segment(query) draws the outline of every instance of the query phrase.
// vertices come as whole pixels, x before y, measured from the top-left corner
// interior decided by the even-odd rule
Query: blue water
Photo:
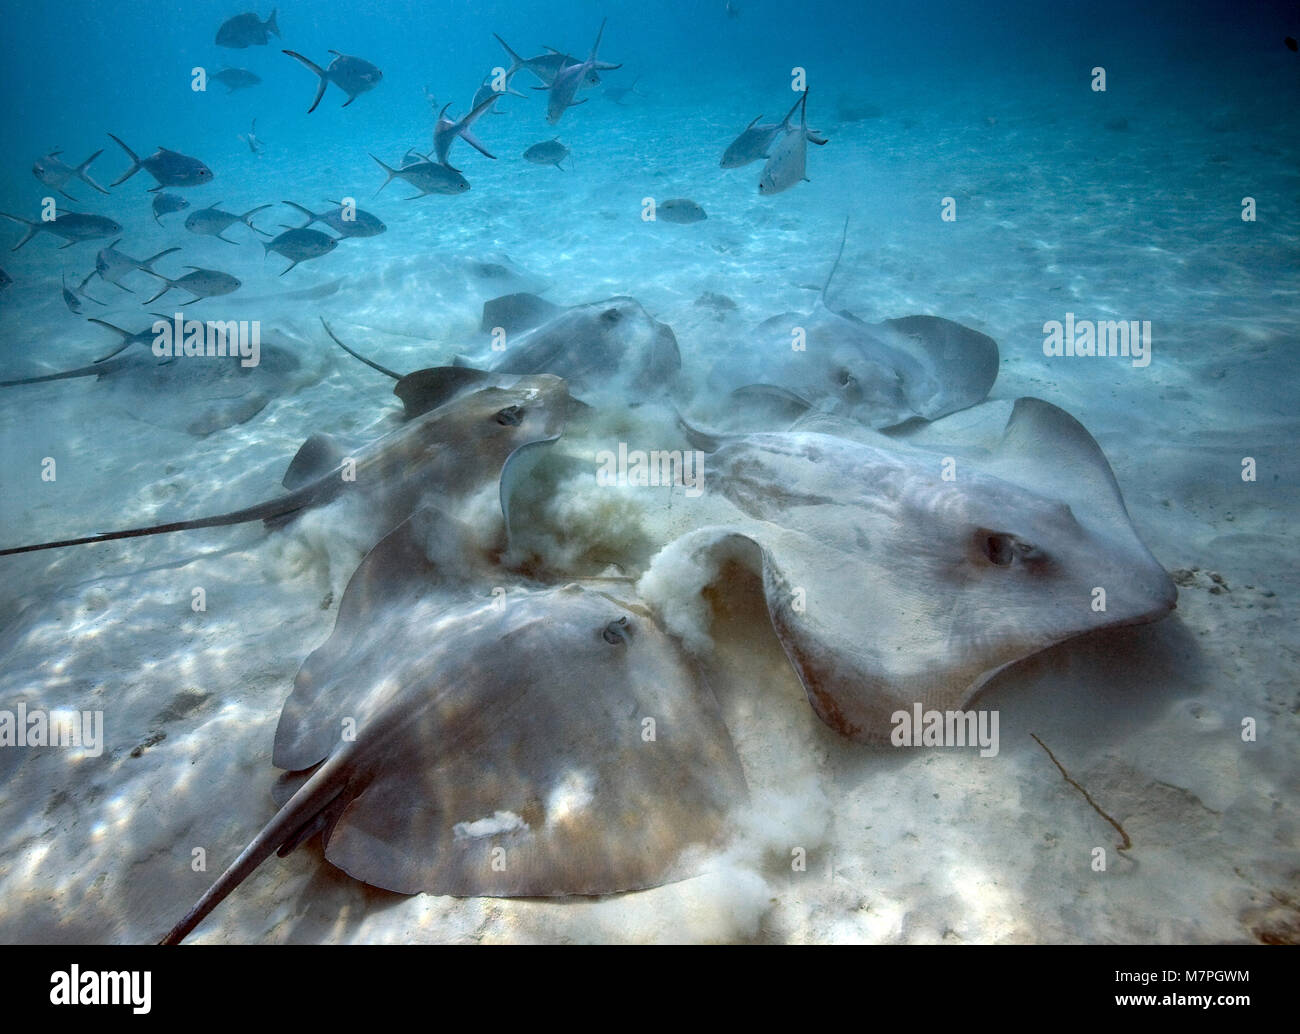
[[[683,363],[674,403],[701,415],[727,415],[708,378],[720,361],[746,353],[764,319],[815,307],[848,217],[848,242],[828,300],[868,321],[927,312],[958,321],[996,339],[1001,359],[991,401],[1040,396],[1079,418],[1108,455],[1138,533],[1180,586],[1179,611],[1156,627],[1032,660],[990,690],[1021,738],[1000,767],[972,768],[964,756],[903,765],[840,742],[814,719],[772,636],[741,628],[712,662],[758,804],[718,876],[560,911],[542,903],[419,898],[384,910],[317,854],[269,864],[203,928],[215,941],[554,940],[986,941],[1230,941],[1294,935],[1294,916],[1258,903],[1296,894],[1295,771],[1297,428],[1300,257],[1300,56],[1282,43],[1300,32],[1294,3],[735,3],[566,3],[288,2],[277,10],[282,37],[241,51],[213,45],[230,2],[0,4],[0,211],[35,220],[44,200],[117,220],[124,252],[139,259],[177,245],[157,268],[174,279],[192,264],[237,275],[239,291],[192,305],[143,306],[160,284],[133,271],[122,289],[91,279],[81,314],[68,312],[59,288],[86,278],[105,239],[70,246],[44,232],[12,254],[25,229],[0,220],[0,380],[87,365],[118,344],[91,316],[133,332],[182,307],[205,319],[256,320],[301,366],[257,412],[210,435],[185,430],[194,400],[81,379],[7,389],[0,411],[0,547],[234,509],[275,491],[289,456],[316,429],[364,440],[395,425],[389,382],[334,350],[318,321],[401,372],[483,351],[482,303],[521,290],[566,306],[630,295],[675,332]],[[0,939],[15,941],[156,939],[202,889],[186,853],[200,843],[218,872],[270,815],[270,737],[299,663],[329,635],[344,585],[370,541],[358,514],[325,514],[276,536],[250,526],[199,541],[164,537],[0,559],[0,706],[104,707],[109,727],[103,756],[70,758],[0,747]],[[506,60],[493,31],[527,57],[550,45],[585,58],[604,17],[604,86],[637,86],[621,105],[594,88],[552,128],[528,72],[473,130],[496,161],[458,141],[450,159],[472,185],[466,194],[417,198],[374,163],[429,149],[438,107],[463,116],[481,79]],[[640,577],[658,550],[691,527],[689,511],[635,497],[610,499],[556,473],[557,498],[530,501],[534,548],[565,575]],[[293,268],[237,222],[229,244],[187,232],[185,217],[211,203],[237,214],[270,202],[253,224],[273,234],[300,221],[285,199],[319,210],[349,197],[388,227]],[[103,196],[73,179],[74,206],[32,176],[32,162],[56,147],[73,166],[103,148],[90,173],[105,188],[130,165],[111,132],[144,158],[160,145],[206,162],[213,182],[177,190],[192,206],[155,224],[144,170]],[[807,181],[770,198],[757,191],[761,163],[723,171],[721,153],[756,115],[775,122],[791,105],[794,68],[806,70],[808,122],[830,141],[807,149]],[[1090,898],[1071,868],[1100,834],[1027,735],[1040,731],[1147,848],[1142,865]],[[1151,322],[1151,365],[1045,357],[1044,324],[1067,316]],[[635,400],[563,445],[584,473],[607,440],[677,441],[671,412]],[[326,64],[333,48],[379,65],[383,82],[348,106],[334,85],[309,115],[316,79],[282,48]],[[644,199],[691,198],[709,218],[687,226],[643,221]],[[782,861],[801,842],[831,858],[831,878],[801,884]],[[230,65],[262,77],[250,90],[192,89],[193,71]],[[572,154],[563,171],[524,162],[525,148],[558,136]],[[186,606],[196,583],[217,603],[203,620]],[[1269,732],[1247,747],[1236,733],[1245,715]],[[240,139],[256,119],[257,154]],[[53,455],[59,479],[38,477]]]

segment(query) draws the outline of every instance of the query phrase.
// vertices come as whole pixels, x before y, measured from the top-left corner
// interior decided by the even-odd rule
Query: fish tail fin
[[[804,91],[794,103],[782,121],[782,130],[787,133],[792,127],[791,120],[795,113],[806,100],[806,91]]]
[[[182,919],[158,943],[162,945],[178,944],[272,854],[301,840],[300,833],[328,808],[344,789],[350,752],[343,749],[326,760],[284,805]]]
[[[267,203],[256,207],[242,214],[238,219],[255,232],[268,237],[272,236],[256,227],[251,221],[252,216],[265,209],[272,207],[271,203]]]
[[[89,167],[97,158],[102,152],[102,148],[93,154],[77,167],[75,171],[76,176],[100,193],[107,195],[108,191],[103,188],[94,181],[89,175],[88,171]]]
[[[299,228],[306,228],[319,217],[316,214],[305,207],[289,201],[282,201],[281,203],[287,206],[295,209],[302,213],[307,217],[307,221]]]
[[[28,228],[28,232],[20,242],[9,250],[16,251],[32,239],[43,228],[43,224],[32,221],[6,213],[0,212],[0,216],[16,222],[25,224]]]
[[[166,283],[156,294],[141,304],[147,305],[150,304],[176,286],[175,282],[158,274],[153,274]]]
[[[498,34],[493,33],[494,37],[506,52],[512,62],[512,66],[507,72],[507,78],[513,75],[526,66],[526,61],[521,56],[511,49],[507,43]]]
[[[141,262],[138,267],[143,271],[158,276],[151,267],[153,263],[165,256],[174,252],[181,250],[180,247],[172,247],[160,252]]]
[[[596,62],[597,53],[603,34],[607,19],[602,19],[602,23],[596,39],[594,43],[588,61],[594,66]]]
[[[95,318],[88,318],[88,321],[104,327],[117,334],[122,338],[122,343],[111,352],[95,360],[95,364],[102,363],[116,356],[133,342],[134,336],[121,328],[102,320]]]
[[[272,13],[264,24],[264,27],[278,38],[281,38],[281,33],[279,29],[277,19],[278,9],[273,8]]]
[[[373,160],[383,169],[388,173],[386,180],[375,193],[375,196],[384,189],[393,178],[398,175],[398,171],[389,166],[372,154],[370,154]]]
[[[307,113],[313,113],[323,96],[328,83],[328,79],[324,70],[304,56],[296,52],[285,49],[283,53],[296,59],[305,65],[319,77],[319,85],[313,102]]]
[[[132,164],[130,168],[123,174],[110,184],[111,187],[116,187],[128,179],[141,169],[140,159],[121,139],[110,133],[109,134],[110,138],[114,140],[125,152],[131,160]]]

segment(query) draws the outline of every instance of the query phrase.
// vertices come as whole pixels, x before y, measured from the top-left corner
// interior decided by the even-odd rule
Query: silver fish
[[[131,294],[131,290],[121,283],[122,278],[131,272],[140,271],[156,276],[151,265],[164,256],[180,250],[177,246],[160,252],[144,260],[136,260],[116,249],[119,239],[97,252],[95,269],[83,280],[78,290],[82,292],[90,279],[97,275],[103,280]]]
[[[294,202],[284,201],[282,203],[297,210],[307,216],[308,220],[303,226],[309,226],[313,222],[322,222],[343,237],[373,237],[385,232],[386,226],[382,221],[372,214],[351,206],[346,209],[337,201],[327,202],[339,206],[333,210],[318,214]]]
[[[153,214],[156,222],[161,225],[160,216],[184,210],[189,207],[189,202],[178,195],[163,193],[155,194],[152,204]]]
[[[782,192],[806,180],[806,156],[807,134],[806,112],[807,90],[800,101],[800,126],[785,133],[773,147],[760,177],[758,188],[761,195],[768,196]]]
[[[33,173],[42,183],[55,189],[72,200],[77,200],[64,189],[69,180],[75,178],[83,181],[100,193],[107,195],[107,191],[89,177],[88,168],[101,153],[102,149],[97,151],[75,168],[63,163],[59,157],[62,152],[58,150],[53,151],[39,159],[33,164]]]
[[[29,228],[23,239],[10,250],[15,252],[40,232],[48,232],[66,239],[69,243],[60,247],[65,248],[79,242],[105,238],[121,232],[122,226],[108,217],[83,213],[64,213],[56,216],[55,220],[33,222],[23,218],[0,212],[0,216],[25,225]]]
[[[523,158],[531,163],[543,165],[552,165],[565,172],[560,162],[569,156],[569,150],[556,139],[535,144],[528,148],[523,154]]]
[[[161,297],[172,289],[183,289],[191,292],[195,296],[185,304],[190,304],[204,298],[228,294],[238,289],[241,285],[241,281],[232,275],[219,271],[193,266],[187,266],[192,272],[174,280],[157,274],[153,274],[165,283],[164,287],[143,304],[149,304]]]
[[[284,275],[300,262],[323,256],[333,250],[337,244],[337,240],[319,231],[305,228],[288,229],[270,242],[264,242],[265,253],[276,252],[291,260],[290,264],[280,275]]]
[[[110,137],[125,151],[132,161],[132,166],[109,186],[118,186],[143,168],[155,178],[158,185],[150,190],[155,193],[165,187],[194,187],[210,182],[215,175],[201,160],[160,147],[156,153],[148,157],[141,159],[120,139],[110,133]]]
[[[743,132],[727,148],[720,162],[720,166],[725,169],[742,167],[755,161],[768,158],[771,147],[778,138],[796,129],[790,121],[803,102],[802,96],[794,104],[785,118],[780,123],[758,124],[762,116],[755,118]],[[805,139],[822,146],[828,141],[814,131],[808,130]]]
[[[506,51],[512,63],[506,73],[507,81],[520,70],[527,70],[548,88],[552,85],[560,71],[567,67],[581,65],[581,61],[552,48],[546,48],[547,53],[531,58],[523,58],[517,53],[498,35],[494,33],[494,37]],[[585,77],[584,84],[590,86],[598,85],[601,80],[596,70],[610,70],[620,67],[620,65],[596,61]]]
[[[268,237],[273,236],[253,226],[250,218],[256,213],[270,207],[269,203],[254,208],[240,215],[222,211],[214,204],[206,208],[195,211],[185,220],[185,228],[196,234],[213,236],[228,243],[239,243],[222,235],[224,231],[234,223],[241,222],[256,232]]]
[[[701,206],[692,200],[681,198],[664,200],[656,206],[656,220],[679,224],[686,224],[695,223],[707,219],[707,214]]]
[[[607,20],[602,20],[602,24],[588,59],[580,64],[569,65],[560,69],[549,89],[547,123],[556,124],[567,108],[586,102],[573,100],[581,85],[593,72],[597,66],[597,52]]]
[[[383,185],[376,192],[376,196],[395,176],[404,179],[421,193],[416,197],[431,194],[441,194],[452,195],[462,193],[470,188],[468,181],[457,171],[447,166],[426,160],[414,161],[398,169],[391,168],[371,153],[371,157],[389,174]]]
[[[470,130],[473,125],[499,98],[499,94],[489,89],[489,95],[477,103],[465,117],[459,120],[454,120],[445,116],[448,105],[441,110],[433,134],[434,149],[438,163],[450,167],[447,159],[451,146],[458,137],[462,139],[488,158],[495,160],[494,156],[474,137]]]
[[[349,96],[342,106],[347,107],[361,94],[377,86],[382,79],[382,71],[370,62],[331,49],[329,53],[335,55],[328,67],[323,69],[299,53],[284,49],[283,53],[298,60],[316,74],[320,79],[316,95],[307,113],[313,113],[323,96],[328,84],[332,82]]]

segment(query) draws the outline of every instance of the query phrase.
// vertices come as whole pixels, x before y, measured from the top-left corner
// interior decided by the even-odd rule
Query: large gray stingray
[[[136,334],[96,319],[89,320],[119,334],[122,343],[115,350],[91,364],[51,373],[0,381],[0,389],[60,380],[93,377],[110,387],[112,404],[121,412],[143,422],[200,436],[248,421],[261,412],[269,402],[288,393],[301,366],[288,339],[277,339],[272,332],[260,345],[257,365],[245,365],[241,355],[156,357],[151,350],[156,336],[151,325]],[[171,323],[171,317],[157,316],[162,322]]]
[[[960,709],[1000,669],[1054,644],[1095,629],[1157,620],[1173,609],[1177,593],[1169,576],[1137,537],[1110,467],[1096,442],[1072,416],[1040,399],[1021,398],[1007,414],[1007,404],[989,404],[987,413],[953,416],[954,426],[933,425],[915,444],[890,439],[840,419],[820,415],[791,432],[713,437],[688,429],[696,447],[714,450],[707,461],[706,489],[735,506],[735,520],[698,530],[669,545],[655,564],[675,571],[685,558],[708,570],[720,559],[735,559],[760,574],[772,624],[819,717],[847,737],[876,742],[887,739],[895,711]],[[946,444],[950,432],[972,443],[963,448]]]
[[[289,782],[297,790],[162,943],[178,943],[273,851],[285,854],[320,830],[326,859],[364,882],[396,892],[475,896],[602,895],[645,888],[693,874],[684,849],[716,840],[731,807],[746,797],[744,777],[713,695],[639,603],[583,585],[510,591],[505,602],[454,599],[456,542],[471,536],[438,512],[422,509],[370,551],[345,590],[332,636],[304,662],[277,725],[272,763],[303,775]],[[429,561],[429,542],[452,569]]]
[[[515,483],[531,465],[533,447],[555,441],[563,431],[570,401],[565,383],[557,377],[481,377],[474,390],[451,393],[435,380],[402,386],[409,422],[349,454],[324,434],[311,435],[294,457],[282,482],[288,493],[235,511],[216,515],[0,550],[0,556],[111,540],[256,521],[283,522],[304,509],[327,503],[345,494],[360,494],[367,500],[364,511],[386,533],[432,497],[454,517],[486,487],[498,481],[502,511],[508,522],[509,500]],[[459,388],[461,371],[449,370]]]
[[[810,410],[849,417],[871,428],[889,428],[919,417],[931,421],[984,400],[996,378],[999,362],[997,343],[985,334],[940,317],[919,314],[870,325],[847,311],[832,311],[825,299],[843,253],[845,239],[812,313],[783,313],[761,323],[741,347],[732,349],[710,371],[709,388],[720,397],[720,416],[735,430],[768,430],[788,426],[790,420]]]
[[[590,402],[639,400],[649,395],[661,395],[674,386],[682,363],[673,329],[651,317],[636,299],[622,296],[567,308],[558,307],[533,294],[513,294],[484,303],[483,328],[505,347],[494,351],[490,345],[479,354],[455,356],[455,366],[501,374],[526,375],[548,373],[565,378],[574,395]],[[350,354],[390,377],[401,377],[350,349],[331,332],[333,339]]]

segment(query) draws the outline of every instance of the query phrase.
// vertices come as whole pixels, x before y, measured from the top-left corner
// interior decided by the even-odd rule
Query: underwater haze
[[[780,2],[452,2],[340,0],[8,3],[0,65],[0,941],[7,943],[753,942],[758,943],[1295,943],[1300,941],[1300,636],[1297,632],[1300,402],[1300,6],[1294,3]]]

